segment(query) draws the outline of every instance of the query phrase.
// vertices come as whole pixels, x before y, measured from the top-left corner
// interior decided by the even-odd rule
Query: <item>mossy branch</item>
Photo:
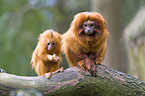
[[[0,94],[5,95],[9,95],[12,90],[23,89],[36,89],[40,91],[43,95],[52,96],[99,96],[115,96],[113,95],[119,96],[121,95],[126,96],[130,95],[131,96],[141,95],[145,95],[145,82],[142,81],[131,76],[131,75],[114,70],[104,65],[100,64],[98,64],[97,66],[96,64],[97,77],[95,77],[91,76],[88,72],[86,72],[81,69],[77,67],[67,68],[69,69],[64,70],[64,72],[55,74],[49,79],[48,79],[44,76],[29,77],[23,76],[18,76],[10,74],[4,73],[0,73]]]

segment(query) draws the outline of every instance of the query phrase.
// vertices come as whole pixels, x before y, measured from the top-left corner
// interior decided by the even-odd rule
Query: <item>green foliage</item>
[[[144,60],[145,56],[145,7],[141,7],[132,21],[125,29],[124,33],[124,37],[127,48],[129,63],[129,70],[131,74],[145,81],[145,68],[144,70],[145,66],[145,58]]]
[[[123,0],[123,6],[124,20],[125,18],[124,22],[124,26],[123,27],[127,26],[128,23],[131,22],[131,21],[134,17],[136,13],[140,7],[145,5],[145,0]]]

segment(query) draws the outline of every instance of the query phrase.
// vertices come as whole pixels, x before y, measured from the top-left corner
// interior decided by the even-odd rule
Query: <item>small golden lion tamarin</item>
[[[86,69],[93,75],[95,75],[95,65],[102,62],[106,54],[106,41],[108,36],[108,32],[106,26],[107,25],[105,20],[102,15],[96,12],[83,12],[76,14],[73,21],[72,22],[70,27],[67,32],[62,35],[62,49],[65,54],[68,61],[71,66],[75,66],[79,65],[81,68]],[[92,72],[94,73],[91,73]]]
[[[32,68],[34,68],[36,73],[40,76],[46,75],[47,79],[48,78],[50,77],[52,72],[56,71],[59,67],[59,65],[61,58],[61,40],[60,36],[61,36],[59,33],[55,32],[52,30],[47,30],[43,33],[39,35],[41,36],[37,39],[39,40],[37,45],[32,55],[31,64],[32,64]],[[62,67],[60,71],[64,70],[62,69]]]

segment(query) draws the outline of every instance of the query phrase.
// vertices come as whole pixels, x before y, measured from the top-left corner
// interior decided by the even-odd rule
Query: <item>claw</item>
[[[63,72],[64,70],[62,66],[59,70],[61,71],[59,72]]]
[[[61,68],[53,72],[52,71],[52,75],[57,73],[65,71],[64,70],[62,66]]]
[[[53,73],[48,72],[50,73],[46,73],[44,74],[48,80],[51,76],[52,74]]]
[[[95,60],[96,64],[100,63],[101,60],[102,62],[102,58],[96,58]]]
[[[78,65],[84,70],[85,70],[84,63],[83,59],[82,61],[78,62]]]

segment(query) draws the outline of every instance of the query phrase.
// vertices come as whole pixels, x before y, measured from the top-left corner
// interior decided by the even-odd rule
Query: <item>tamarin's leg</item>
[[[64,69],[63,68],[62,66],[61,68],[53,72],[54,71],[43,74],[47,77],[45,78],[50,78],[51,76],[51,75],[61,72],[63,72]]]
[[[39,60],[37,63],[37,65],[35,69],[36,73],[40,76],[43,76],[46,72],[47,71],[46,67],[42,62],[44,61]]]

